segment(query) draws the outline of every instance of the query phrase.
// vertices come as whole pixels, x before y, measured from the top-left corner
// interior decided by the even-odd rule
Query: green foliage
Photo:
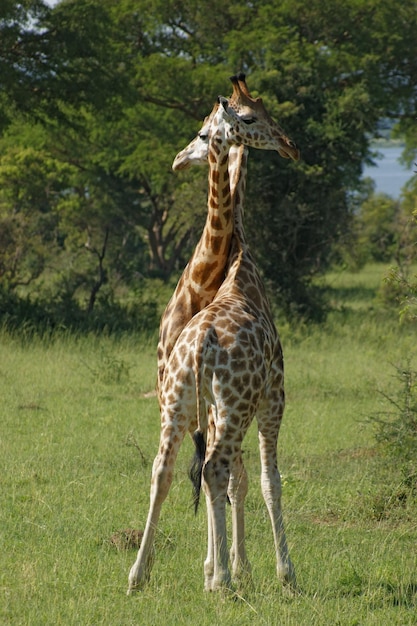
[[[401,322],[417,322],[417,275],[410,276],[410,272],[405,273],[403,268],[393,267],[389,271],[385,279],[381,292],[384,302],[394,306],[399,307],[399,317]]]
[[[385,515],[387,510],[391,507],[397,505],[405,507],[409,498],[415,499],[417,495],[417,464],[416,460],[417,448],[417,373],[409,364],[405,367],[396,367],[396,377],[399,383],[397,390],[393,384],[393,391],[381,392],[388,404],[389,410],[381,411],[369,417],[375,428],[375,436],[382,452],[391,456],[391,467],[396,467],[396,474],[399,466],[402,475],[402,480],[390,494],[386,494],[377,507],[380,516]]]
[[[373,192],[373,185],[367,188],[367,181],[365,181],[362,194],[355,201],[355,209],[350,231],[343,242],[335,250],[335,259],[345,262],[352,267],[361,267],[368,262],[386,262],[395,260],[405,273],[410,265],[416,259],[416,248],[415,244],[416,232],[410,213],[408,202],[404,200],[395,200],[386,194]]]
[[[385,303],[399,307],[399,313],[400,321],[405,322],[416,322],[417,318],[417,276],[415,273],[415,264],[417,252],[416,240],[417,232],[417,212],[414,211],[413,216],[404,221],[405,225],[403,228],[402,239],[398,248],[396,256],[397,266],[390,269],[385,279],[384,284],[381,290],[381,294]]]
[[[37,51],[35,30],[39,23],[46,17],[50,10],[41,0],[26,0],[18,3],[13,0],[5,0],[0,6],[0,74],[1,78],[0,103],[0,131],[10,123],[16,110],[22,108],[26,110],[33,101],[33,93],[29,85],[31,79],[29,75],[29,67]]]
[[[399,218],[400,209],[399,202],[383,194],[373,194],[370,198],[363,203],[360,210],[360,213],[355,222],[355,226],[358,232],[358,238],[357,245],[359,249],[359,255],[366,261],[388,262],[392,259],[398,247],[400,231]]]
[[[320,317],[324,310],[321,294],[315,292],[313,277],[328,268],[341,241],[352,241],[362,165],[370,155],[369,138],[377,132],[380,117],[401,118],[397,132],[405,133],[408,159],[415,153],[414,109],[417,62],[413,47],[417,27],[414,1],[372,0],[264,2],[214,1],[64,0],[51,9],[40,0],[6,1],[0,10],[1,128],[6,132],[0,142],[2,161],[0,280],[5,288],[19,290],[26,284],[25,295],[52,297],[63,290],[87,309],[95,306],[96,295],[103,291],[117,301],[146,277],[172,278],[184,267],[200,234],[206,206],[206,172],[200,171],[180,180],[170,172],[173,158],[195,133],[218,94],[230,94],[228,75],[245,70],[252,93],[261,94],[269,110],[301,148],[302,161],[297,164],[284,162],[279,156],[254,152],[250,158],[246,219],[250,242],[276,305],[288,313]],[[370,203],[361,218],[374,239],[366,255],[386,257],[392,247],[389,216],[393,206],[376,207]],[[374,228],[372,220],[383,220]],[[44,129],[40,140],[39,122]]]
[[[9,291],[0,290],[0,327],[8,331],[13,332],[21,330],[28,336],[47,336],[58,330],[64,330],[86,334],[90,333],[97,334],[102,333],[116,335],[126,331],[147,333],[153,336],[158,326],[160,314],[157,302],[137,294],[134,302],[122,305],[104,297],[100,297],[93,311],[88,312],[70,296],[64,292],[55,294],[54,299],[40,299],[34,300],[27,297],[19,296]]]
[[[30,284],[43,273],[48,265],[52,265],[62,250],[62,233],[59,227],[59,217],[58,210],[60,199],[68,187],[72,166],[53,157],[44,146],[44,134],[41,128],[24,126],[20,118],[20,128],[12,127],[1,142],[0,171],[0,284],[12,290],[18,286]]]
[[[417,448],[417,373],[408,367],[397,367],[397,378],[400,383],[400,388],[392,398],[388,393],[383,392],[383,396],[389,403],[391,410],[380,413],[374,418],[377,425],[378,431],[376,437],[378,442],[382,444],[389,451],[396,456],[407,462],[415,460]]]

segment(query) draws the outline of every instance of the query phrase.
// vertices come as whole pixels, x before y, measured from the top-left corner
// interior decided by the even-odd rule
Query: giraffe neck
[[[229,164],[230,186],[234,205],[233,224],[233,231],[234,235],[233,239],[242,246],[246,246],[246,241],[243,223],[244,209],[244,200],[246,188],[247,170],[247,165],[249,150],[245,145],[232,146],[229,153]]]
[[[246,240],[243,222],[244,212],[244,200],[246,188],[248,148],[244,146],[232,146],[229,155],[230,186],[234,203],[234,226],[228,261],[225,269],[226,273],[225,279],[217,292],[215,299],[220,300],[225,296],[236,295],[238,294],[254,306],[258,312],[264,316],[268,321],[271,333],[274,334],[273,327],[273,322],[268,299],[262,279],[256,264],[253,258]]]
[[[200,311],[212,301],[224,279],[234,227],[233,208],[228,167],[229,146],[222,142],[218,143],[211,141],[209,155],[209,181],[208,210],[205,227],[192,257],[187,265],[161,318],[158,348],[158,388],[163,376],[165,365],[180,333],[195,314]]]
[[[224,271],[229,252],[233,229],[233,208],[228,165],[229,161],[229,146],[222,143],[211,142],[208,156],[209,164],[209,171],[208,212],[203,232],[188,266],[189,280],[190,286],[202,303],[201,309],[211,301],[224,278]]]

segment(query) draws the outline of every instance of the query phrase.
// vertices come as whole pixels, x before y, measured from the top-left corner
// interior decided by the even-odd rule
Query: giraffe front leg
[[[156,528],[154,520],[159,517],[159,514],[153,506],[151,511],[150,511],[147,524],[145,529],[140,548],[138,552],[137,558],[131,569],[129,574],[127,595],[131,595],[144,587],[149,580],[153,562],[153,541]]]
[[[246,554],[245,539],[244,504],[248,489],[248,479],[246,470],[243,463],[241,453],[233,464],[229,480],[228,493],[232,511],[232,545],[230,555],[233,582],[239,584],[251,582],[251,566]]]

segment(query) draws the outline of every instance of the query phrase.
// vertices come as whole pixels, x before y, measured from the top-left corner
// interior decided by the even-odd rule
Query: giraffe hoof
[[[129,584],[128,589],[126,594],[127,596],[131,596],[135,595],[141,591],[143,589],[144,585],[143,583],[139,582],[140,583],[133,584]]]
[[[282,584],[284,593],[289,596],[294,596],[299,594],[299,591],[297,583],[296,576],[294,570],[293,570],[286,575],[282,580]]]

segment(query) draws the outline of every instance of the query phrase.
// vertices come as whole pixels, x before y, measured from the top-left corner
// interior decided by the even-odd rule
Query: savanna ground
[[[279,443],[279,455],[284,487],[283,504],[290,551],[297,570],[300,594],[289,598],[276,581],[271,529],[260,491],[256,431],[253,427],[244,443],[244,457],[251,481],[246,508],[247,546],[253,569],[253,587],[241,591],[238,599],[203,593],[203,564],[206,546],[206,526],[204,506],[194,517],[187,471],[192,452],[192,443],[186,440],[178,459],[175,480],[162,512],[156,545],[156,560],[149,586],[135,597],[126,597],[127,575],[136,551],[116,548],[110,541],[112,534],[127,527],[143,529],[147,513],[151,465],[158,446],[159,420],[156,398],[150,394],[155,382],[155,340],[132,336],[117,338],[77,337],[63,333],[47,340],[2,333],[0,340],[0,530],[1,544],[0,623],[17,625],[102,624],[111,625],[156,624],[243,625],[248,624],[295,625],[404,625],[417,623],[417,509],[415,492],[405,489],[400,466],[382,454],[376,444],[375,427],[369,418],[388,408],[383,393],[394,396],[398,391],[396,367],[417,366],[415,327],[399,325],[397,312],[384,310],[376,296],[385,268],[371,265],[358,274],[334,273],[325,277],[334,309],[324,326],[296,327],[281,325],[286,367],[287,406]]]

